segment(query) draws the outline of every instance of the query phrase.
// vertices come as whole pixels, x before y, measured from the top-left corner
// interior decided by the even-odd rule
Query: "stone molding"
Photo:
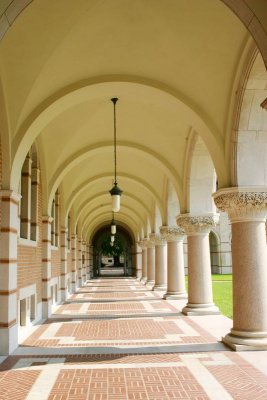
[[[261,103],[261,107],[267,111],[267,98]]]
[[[147,248],[154,248],[155,246],[154,242],[151,240],[149,239],[151,238],[144,238],[143,243],[144,241],[144,246]]]
[[[218,190],[217,192],[213,194],[214,201],[218,209],[224,212],[227,212],[231,222],[239,222],[252,220],[259,221],[265,220],[267,215],[267,187],[258,187],[235,187],[223,189]]]
[[[181,227],[167,226],[161,226],[160,228],[160,232],[167,242],[180,241],[182,241],[184,238],[185,233],[183,229]]]
[[[151,233],[149,236],[150,240],[156,245],[154,246],[166,245],[167,243],[166,239],[159,234]]]
[[[184,214],[178,215],[176,219],[177,225],[183,229],[187,235],[204,234],[205,234],[209,233],[211,229],[215,227],[218,224],[219,220],[219,214],[213,213],[209,214],[197,215]]]
[[[144,249],[146,249],[146,246],[147,248],[144,238],[143,240],[137,241],[137,244],[140,248],[141,246],[142,251]]]

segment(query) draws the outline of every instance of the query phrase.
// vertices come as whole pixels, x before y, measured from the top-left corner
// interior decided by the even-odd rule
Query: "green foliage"
[[[115,241],[113,242],[113,246],[111,246],[110,241],[110,237],[105,238],[102,243],[101,247],[101,251],[103,255],[108,256],[120,256],[124,251],[123,245],[119,238],[115,236]]]
[[[228,274],[226,275],[216,274],[212,274],[213,299],[215,304],[220,310],[222,314],[232,319],[233,317],[233,310],[232,287],[232,275]],[[188,286],[187,282],[189,277],[186,277],[186,285]]]

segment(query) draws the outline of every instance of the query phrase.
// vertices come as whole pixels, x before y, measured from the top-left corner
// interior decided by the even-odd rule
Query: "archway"
[[[127,230],[121,226],[117,224],[115,238],[114,242],[111,242],[111,234],[109,225],[106,225],[98,230],[95,234],[92,240],[93,250],[93,276],[94,278],[103,276],[110,277],[134,276],[135,272],[134,270],[133,253],[133,241],[131,236]]]

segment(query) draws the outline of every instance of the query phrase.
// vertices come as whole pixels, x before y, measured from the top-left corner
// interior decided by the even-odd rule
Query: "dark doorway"
[[[94,251],[93,254],[93,277],[99,277],[103,276],[107,277],[134,276],[135,271],[133,269],[133,241],[131,236],[126,229],[118,225],[114,243],[111,246],[111,234],[110,225],[106,225],[106,226],[97,231],[93,238],[92,243]]]

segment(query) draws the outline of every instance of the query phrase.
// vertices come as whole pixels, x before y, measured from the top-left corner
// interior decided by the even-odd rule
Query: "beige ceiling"
[[[233,13],[220,0],[74,0],[54,1],[34,0],[17,18],[0,43],[0,74],[7,121],[6,128],[10,138],[12,170],[10,183],[15,189],[18,184],[18,173],[31,144],[37,140],[41,164],[44,195],[44,212],[48,212],[55,190],[60,186],[65,213],[72,209],[83,232],[89,235],[96,226],[111,218],[109,191],[112,186],[113,168],[113,106],[109,98],[117,96],[118,172],[119,187],[123,188],[121,222],[129,225],[136,234],[146,229],[147,219],[153,228],[153,216],[156,203],[164,216],[164,193],[166,180],[171,181],[178,195],[181,211],[186,211],[187,204],[183,204],[183,195],[188,136],[192,130],[201,136],[211,155],[221,188],[230,184],[229,150],[228,146],[235,95],[246,57],[254,44],[245,28]]]

